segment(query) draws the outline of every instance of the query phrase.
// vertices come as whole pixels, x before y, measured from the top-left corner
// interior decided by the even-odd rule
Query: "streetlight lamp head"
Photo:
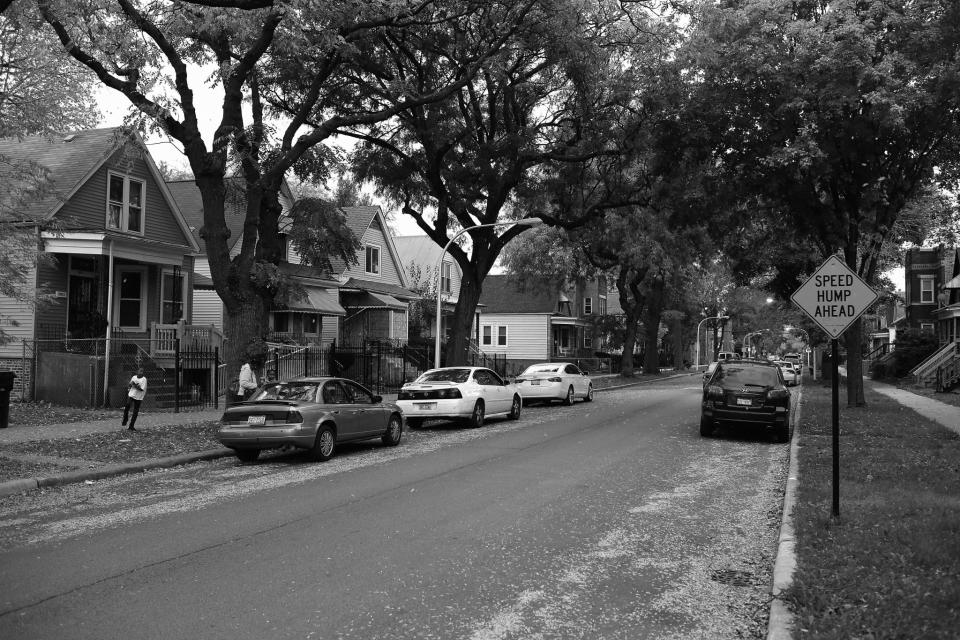
[[[769,304],[773,303],[774,301],[775,300],[771,297],[767,297],[766,299],[766,303]]]
[[[515,222],[515,226],[521,226],[530,228],[542,226],[545,222],[539,218],[523,218]]]

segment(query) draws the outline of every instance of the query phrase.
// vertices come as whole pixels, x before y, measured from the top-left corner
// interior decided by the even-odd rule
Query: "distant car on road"
[[[561,401],[567,405],[572,405],[576,398],[580,398],[587,402],[592,401],[594,392],[591,378],[573,363],[554,362],[530,365],[514,380],[525,404],[534,401],[549,402],[555,400]]]
[[[718,353],[717,362],[723,362],[733,360],[737,360],[742,359],[740,355],[734,352],[724,352],[722,351]]]
[[[789,442],[791,435],[790,409],[791,405],[791,393],[784,383],[780,368],[772,363],[756,360],[745,360],[720,364],[703,392],[700,430],[701,436],[710,437],[719,423],[759,426],[772,429],[778,441]]]
[[[481,367],[448,367],[429,370],[413,381],[403,385],[398,395],[397,405],[402,409],[406,417],[406,423],[412,428],[419,427],[425,419],[442,418],[464,420],[473,428],[482,426],[486,417],[505,416],[513,420],[519,419],[522,408],[522,395],[515,384],[507,382],[492,370]]]
[[[788,386],[797,386],[800,382],[800,375],[796,367],[793,363],[786,361],[775,361],[775,363],[780,369],[784,379],[785,384]]]
[[[333,456],[337,444],[347,441],[380,438],[385,445],[394,446],[400,443],[404,426],[403,412],[396,404],[383,402],[380,396],[349,379],[318,377],[268,383],[257,389],[248,400],[231,406],[224,411],[216,436],[223,445],[232,449],[241,461],[251,462],[257,459],[261,450],[289,446],[307,450],[315,460],[326,460]]]

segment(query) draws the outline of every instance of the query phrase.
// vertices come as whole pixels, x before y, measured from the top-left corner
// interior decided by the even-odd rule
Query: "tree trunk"
[[[625,377],[633,377],[634,373],[634,369],[633,354],[637,339],[638,327],[638,317],[631,318],[629,313],[626,318],[626,322],[622,353],[621,358],[621,375]],[[639,312],[635,314],[639,317]]]
[[[264,369],[266,354],[265,338],[268,326],[269,307],[268,302],[263,297],[251,292],[244,304],[234,309],[225,309],[224,320],[224,333],[227,339],[224,345],[224,360],[228,373],[228,380],[239,373],[240,366],[248,360],[260,379],[266,378]]]
[[[476,309],[482,291],[481,286],[473,276],[464,271],[448,339],[445,350],[445,366],[456,366],[468,364],[469,360],[469,343],[474,322]],[[497,336],[492,336],[495,345]]]
[[[647,297],[644,316],[645,336],[644,373],[656,375],[660,372],[659,361],[659,326],[664,304],[664,291],[665,283],[662,277],[657,277],[652,284],[651,289]]]

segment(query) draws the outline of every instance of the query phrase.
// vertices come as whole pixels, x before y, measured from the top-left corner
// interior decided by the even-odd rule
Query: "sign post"
[[[811,277],[792,294],[791,300],[805,313],[831,338],[832,398],[833,495],[832,515],[839,518],[839,348],[838,337],[876,301],[879,295],[838,257],[834,255],[827,258]]]

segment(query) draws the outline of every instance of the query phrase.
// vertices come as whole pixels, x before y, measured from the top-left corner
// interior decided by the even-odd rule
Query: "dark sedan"
[[[397,405],[383,402],[382,398],[352,380],[340,378],[304,378],[294,380],[268,383],[260,388],[246,401],[226,408],[216,437],[223,445],[233,449],[240,461],[251,462],[257,459],[261,450],[289,446],[307,450],[315,460],[326,460],[333,456],[336,444],[347,441],[380,438],[385,445],[392,446],[399,444],[403,430],[403,413]]]
[[[720,363],[707,382],[703,392],[700,432],[705,438],[712,435],[718,423],[751,425],[772,429],[777,441],[788,442],[791,436],[791,420],[790,416],[791,394],[785,384],[780,368],[771,362],[742,360]]]

